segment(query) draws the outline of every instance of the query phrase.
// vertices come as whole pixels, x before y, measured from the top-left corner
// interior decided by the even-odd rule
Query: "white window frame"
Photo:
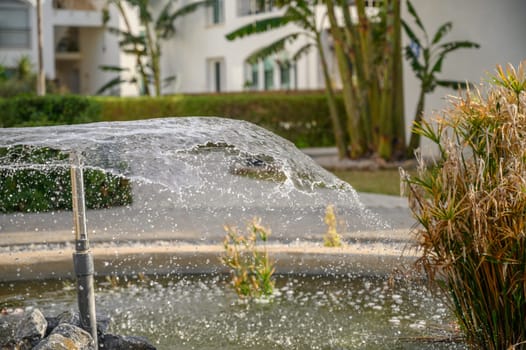
[[[277,8],[273,4],[274,0],[266,0],[262,9],[259,5],[259,0],[237,0],[237,13],[238,17],[248,16],[253,15],[270,12]]]
[[[224,57],[216,57],[207,59],[207,65],[206,63],[207,71],[207,84],[209,92],[214,92],[218,93],[226,91],[226,66]]]
[[[2,23],[2,18],[0,17],[0,49],[31,49],[31,25],[30,6],[24,2],[19,0],[10,0],[8,1],[0,1],[0,16],[11,13],[17,12],[20,15],[25,16],[25,22],[15,26]],[[2,39],[12,34],[17,35],[25,36],[24,40],[17,43],[4,43]]]
[[[215,4],[208,6],[207,11],[207,25],[210,26],[219,25],[224,23],[225,21],[225,8],[224,4],[225,0],[215,0]]]

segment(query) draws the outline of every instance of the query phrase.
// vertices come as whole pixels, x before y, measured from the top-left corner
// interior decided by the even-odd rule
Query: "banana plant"
[[[372,9],[365,0],[356,0],[351,7],[348,0],[323,0],[326,7],[338,65],[343,87],[342,92],[347,115],[347,126],[350,139],[351,157],[356,158],[371,156],[378,156],[384,159],[398,158],[405,154],[405,144],[403,108],[403,97],[400,34],[400,0],[378,0]]]
[[[103,11],[104,24],[107,24],[110,19],[108,5],[115,5],[125,25],[124,29],[108,27],[108,31],[121,37],[119,44],[122,51],[135,56],[138,75],[125,79],[119,76],[114,78],[99,89],[98,94],[125,82],[137,84],[144,95],[152,95],[150,88],[152,84],[154,89],[153,95],[160,96],[162,87],[176,80],[173,76],[161,80],[161,69],[160,65],[161,51],[161,42],[172,38],[176,33],[175,22],[180,18],[194,12],[202,7],[215,5],[218,0],[203,0],[190,3],[173,9],[173,1],[167,1],[156,18],[148,0],[108,0]],[[126,3],[137,11],[139,21],[144,30],[144,34],[135,33],[132,29],[124,3]],[[119,67],[108,66],[102,66],[101,69],[108,71],[123,72]]]
[[[306,43],[299,48],[292,56],[292,60],[296,61],[309,52],[313,47],[317,50],[322,67],[329,110],[334,135],[340,158],[344,158],[348,157],[347,145],[347,138],[341,117],[338,113],[336,101],[336,95],[330,75],[326,56],[322,44],[322,32],[323,28],[317,23],[316,6],[321,1],[297,0],[277,0],[272,3],[283,10],[280,14],[251,22],[227,34],[226,37],[229,40],[235,40],[248,36],[278,29],[292,23],[296,25],[297,30],[286,34],[278,39],[258,49],[246,58],[246,62],[252,64],[263,60],[284,50],[286,45],[291,43],[300,38],[307,38]]]
[[[414,29],[405,21],[401,21],[405,32],[411,41],[411,43],[405,47],[405,57],[410,62],[412,69],[416,76],[420,81],[420,91],[413,123],[415,129],[420,128],[423,116],[425,105],[425,98],[426,94],[433,92],[437,86],[457,89],[459,88],[464,89],[470,85],[468,82],[441,79],[437,76],[442,72],[443,62],[448,54],[459,49],[480,48],[479,44],[468,40],[445,42],[441,41],[452,29],[452,23],[448,21],[440,26],[430,39],[429,36],[419,16],[410,0],[407,0],[407,8],[416,25],[416,29],[420,31],[421,37],[417,36]],[[407,150],[407,157],[414,157],[414,151],[420,146],[420,134],[412,132],[409,144]]]

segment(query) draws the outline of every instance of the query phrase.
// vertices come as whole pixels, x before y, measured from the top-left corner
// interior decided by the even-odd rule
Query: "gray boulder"
[[[146,339],[142,337],[132,336],[121,336],[109,334],[104,335],[103,343],[99,345],[101,349],[110,350],[120,350],[124,349],[131,350],[156,350],[156,348],[151,344]]]
[[[33,350],[96,350],[95,348],[93,339],[89,333],[78,327],[67,323],[62,323],[53,329],[50,335],[33,348]]]
[[[44,316],[41,311],[37,309],[34,309],[25,313],[24,316],[18,325],[15,334],[15,339],[19,342],[23,342],[29,345],[34,346],[40,342],[44,338],[47,327],[47,322]]]

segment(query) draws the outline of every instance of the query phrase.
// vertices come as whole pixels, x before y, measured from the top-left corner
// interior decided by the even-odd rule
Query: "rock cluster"
[[[45,317],[39,309],[34,309],[19,313],[0,316],[0,350],[12,350],[16,349],[25,350],[68,350],[72,349],[81,350],[96,350],[92,336],[80,327],[79,314],[70,312],[65,312],[55,317]],[[97,315],[97,327],[98,345],[100,350],[156,350],[145,338],[133,336],[121,336],[106,333],[111,320],[107,317]]]

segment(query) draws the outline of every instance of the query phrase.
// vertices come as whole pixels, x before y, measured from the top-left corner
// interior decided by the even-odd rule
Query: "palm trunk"
[[[43,64],[43,44],[42,21],[42,7],[41,0],[37,0],[36,8],[37,12],[37,35],[38,45],[37,43],[38,51],[38,61],[37,84],[37,95],[42,96],[46,95],[45,74]]]
[[[401,36],[401,0],[396,0],[394,16],[394,37],[393,41],[394,51],[393,74],[393,80],[394,92],[392,96],[393,100],[393,129],[394,157],[401,158],[405,156],[406,142],[405,129],[404,106],[403,77],[402,47]]]
[[[144,65],[141,59],[141,54],[139,54],[140,50],[139,46],[134,42],[134,50],[136,58],[136,62],[142,81],[145,96],[146,95],[150,95],[150,91],[148,82],[148,78],[145,69]],[[123,19],[128,33],[132,33],[132,29],[129,20],[123,7],[121,1],[117,1],[116,4]]]
[[[158,44],[154,39],[152,35],[151,29],[148,23],[143,23],[146,31],[147,46],[147,50],[149,54],[152,72],[153,78],[154,87],[156,96],[160,96],[161,92],[160,71],[160,48]]]
[[[331,31],[334,41],[335,52],[343,87],[343,95],[344,103],[347,115],[348,127],[348,132],[350,139],[350,153],[352,158],[362,157],[365,151],[364,143],[361,131],[360,120],[360,112],[357,105],[355,95],[353,91],[353,85],[352,72],[343,47],[344,39],[342,32],[335,15],[333,0],[326,0],[327,10],[327,14],[329,19]]]
[[[422,86],[420,93],[416,111],[415,116],[413,123],[413,128],[420,126],[423,117],[425,100],[425,91]],[[420,134],[416,133],[412,131],[408,148],[407,149],[407,156],[413,159],[415,150],[420,146]]]
[[[319,54],[325,82],[325,86],[331,121],[336,144],[340,160],[349,156],[347,148],[347,143],[343,127],[338,113],[335,95],[330,76],[326,57],[323,49],[319,31],[316,34],[316,44]]]

